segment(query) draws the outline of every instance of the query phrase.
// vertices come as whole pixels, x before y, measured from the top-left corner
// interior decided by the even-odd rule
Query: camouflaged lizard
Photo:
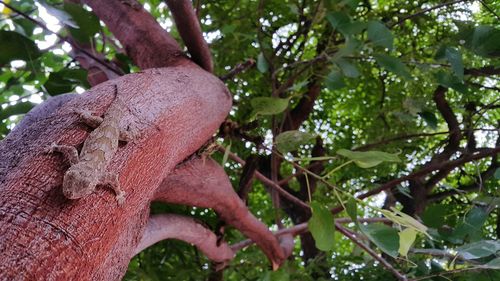
[[[129,141],[131,138],[127,131],[120,130],[120,121],[125,115],[125,106],[119,103],[116,96],[114,100],[109,107],[103,117],[96,116],[85,110],[76,111],[79,115],[84,123],[95,129],[92,131],[84,142],[82,150],[79,155],[76,148],[72,146],[53,144],[50,148],[51,152],[57,152],[62,153],[69,162],[71,166],[66,172],[63,179],[63,194],[70,199],[78,199],[89,195],[95,191],[97,185],[108,185],[114,190],[118,204],[122,204],[125,200],[125,193],[120,187],[118,175],[106,171],[107,166],[111,161],[118,149],[119,140]],[[115,84],[115,93],[117,96],[117,89]]]

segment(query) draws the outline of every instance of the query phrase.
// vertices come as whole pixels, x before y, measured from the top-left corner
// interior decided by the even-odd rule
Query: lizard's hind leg
[[[116,195],[116,199],[119,205],[123,204],[125,200],[125,195],[126,193],[121,189],[117,174],[106,172],[108,173],[105,173],[102,179],[101,184],[110,186],[114,191]]]
[[[103,118],[99,116],[93,115],[89,110],[79,109],[75,110],[75,111],[79,116],[85,124],[92,128],[96,128],[103,122]]]
[[[66,145],[59,145],[55,143],[53,143],[50,147],[50,152],[57,152],[63,154],[63,157],[71,164],[69,165],[73,165],[79,162],[79,158],[77,149],[75,147]]]

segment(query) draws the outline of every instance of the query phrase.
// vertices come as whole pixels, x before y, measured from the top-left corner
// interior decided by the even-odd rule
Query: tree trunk
[[[0,258],[0,280],[22,279],[27,280],[116,280],[122,277],[141,237],[149,215],[149,203],[158,186],[175,165],[194,152],[213,135],[230,110],[231,98],[226,88],[220,80],[190,62],[174,67],[148,70],[124,76],[101,84],[81,95],[75,97],[50,114],[26,122],[0,143]],[[84,125],[75,113],[74,109],[87,109],[98,115],[104,115],[111,102],[123,103],[127,113],[121,124],[135,133],[135,138],[120,148],[107,168],[108,172],[118,173],[122,189],[126,192],[126,202],[119,207],[113,195],[108,189],[100,188],[87,197],[76,200],[69,200],[64,197],[61,190],[63,176],[68,166],[61,155],[48,153],[48,147],[53,143],[71,145],[79,148],[91,130]]]

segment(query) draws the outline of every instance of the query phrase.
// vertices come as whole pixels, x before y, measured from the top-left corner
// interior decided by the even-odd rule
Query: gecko
[[[125,200],[125,193],[120,187],[118,175],[106,171],[107,166],[111,161],[118,149],[119,140],[130,141],[131,137],[128,131],[120,130],[119,126],[120,121],[125,115],[125,110],[124,105],[119,104],[117,97],[118,91],[115,84],[115,98],[105,113],[103,117],[92,115],[89,111],[83,110],[75,110],[83,122],[94,129],[85,140],[82,148],[79,154],[75,147],[66,145],[61,145],[54,143],[50,146],[50,151],[61,153],[70,162],[70,167],[64,174],[62,191],[65,197],[69,199],[78,199],[84,197],[93,193],[98,185],[106,185],[111,187],[114,191],[116,195],[116,199],[119,205],[123,204]]]

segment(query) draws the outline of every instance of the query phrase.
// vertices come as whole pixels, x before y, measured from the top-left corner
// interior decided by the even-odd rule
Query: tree
[[[327,280],[333,277],[343,280],[403,280],[444,279],[469,280],[472,273],[485,280],[497,280],[500,256],[498,195],[500,142],[498,14],[499,4],[482,1],[273,1],[166,1],[57,1],[3,1],[3,18],[0,25],[1,106],[0,179],[0,273],[1,279],[20,279],[163,280]],[[63,177],[70,166],[61,154],[50,152],[51,143],[81,147],[94,129],[84,124],[77,111],[84,109],[107,120],[117,105],[125,111],[119,127],[130,131],[132,138],[121,144],[105,170],[116,175],[127,196],[120,206],[107,188],[98,188],[83,198],[69,199],[62,194]],[[43,10],[56,17],[63,28],[55,32],[44,23]],[[40,50],[44,40],[56,38],[48,48]],[[82,95],[64,93],[87,89]],[[95,169],[90,179],[102,173]]]

